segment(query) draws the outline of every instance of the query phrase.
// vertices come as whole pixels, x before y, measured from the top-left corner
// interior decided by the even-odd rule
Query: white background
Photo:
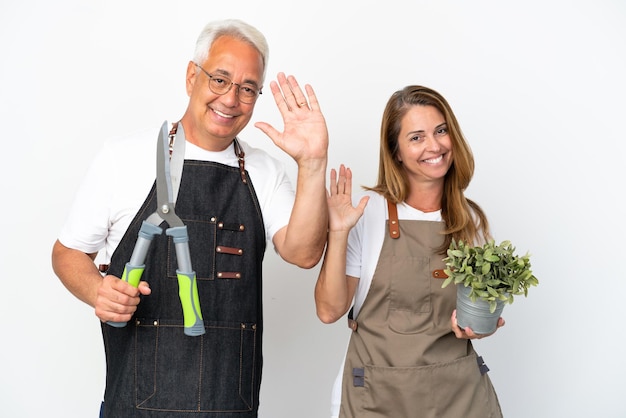
[[[506,418],[581,417],[626,417],[626,359],[624,347],[625,235],[623,197],[626,176],[624,134],[626,54],[626,3],[620,0],[566,1],[316,1],[305,3],[277,0],[236,2],[139,0],[135,1],[19,1],[0,0],[0,122],[3,130],[1,174],[2,216],[2,289],[0,293],[0,417],[96,417],[104,388],[104,357],[98,321],[92,310],[69,294],[50,269],[50,252],[82,176],[104,139],[121,131],[153,126],[182,116],[186,106],[184,75],[198,34],[208,20],[232,17],[244,19],[262,30],[270,43],[268,82],[281,70],[315,86],[331,134],[330,165],[345,163],[354,169],[357,185],[372,185],[377,174],[379,125],[384,104],[392,92],[408,84],[422,84],[436,89],[449,100],[475,153],[477,170],[467,194],[486,209],[497,240],[511,239],[520,253],[529,251],[540,285],[503,311],[508,324],[494,336],[475,344],[485,358]],[[323,326],[314,315],[313,288],[318,269],[300,270],[284,263],[268,250],[265,267],[265,356],[260,415],[264,418],[327,418],[330,390],[349,335],[345,321]],[[295,167],[252,123],[240,137],[284,159],[293,177]],[[261,96],[252,121],[265,120],[283,128],[270,94]]]

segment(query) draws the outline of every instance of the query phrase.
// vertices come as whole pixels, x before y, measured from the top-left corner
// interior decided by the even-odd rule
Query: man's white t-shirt
[[[70,211],[69,216],[61,231],[58,239],[64,246],[87,253],[96,253],[104,249],[99,255],[102,263],[108,263],[113,253],[131,222],[145,200],[156,178],[156,158],[158,129],[147,129],[107,140],[84,177]],[[274,234],[288,223],[296,195],[282,163],[262,150],[250,147],[247,143],[238,140],[245,154],[245,167],[255,190],[262,213],[267,240],[271,242]],[[185,159],[219,162],[228,166],[239,167],[232,143],[226,150],[219,152],[209,152],[188,142],[185,145]]]

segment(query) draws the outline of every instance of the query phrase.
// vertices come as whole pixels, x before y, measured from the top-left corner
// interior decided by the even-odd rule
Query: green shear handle
[[[195,271],[192,268],[188,240],[187,226],[179,226],[166,229],[166,234],[172,236],[178,261],[177,275],[179,287],[179,296],[183,310],[184,324],[184,333],[189,336],[198,336],[205,333],[203,319],[199,307],[200,305]],[[130,261],[126,263],[121,279],[137,288],[145,267],[144,262],[153,238],[162,233],[163,229],[143,220]],[[119,328],[125,327],[127,322],[120,322],[108,321],[107,324]]]
[[[200,305],[195,271],[192,268],[188,242],[189,240],[186,226],[180,226],[167,229],[166,234],[173,237],[177,258],[178,269],[176,270],[179,287],[179,296],[183,310],[184,324],[184,334],[191,336],[197,336],[205,333],[204,323],[200,309]]]
[[[121,280],[125,281],[134,287],[138,287],[142,275],[145,268],[144,262],[153,238],[156,236],[161,234],[163,230],[159,226],[143,221],[138,236],[131,258],[125,265]],[[107,324],[119,328],[125,327],[127,323],[125,322],[120,322],[108,321]]]

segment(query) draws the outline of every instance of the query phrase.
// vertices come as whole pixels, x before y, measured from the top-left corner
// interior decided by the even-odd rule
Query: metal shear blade
[[[170,162],[170,154],[169,133],[167,127],[167,121],[164,121],[159,132],[157,150],[157,167],[156,178],[157,200],[157,210],[146,220],[154,224],[160,224],[163,220],[167,222],[170,227],[178,227],[185,225],[175,212],[175,199],[173,195],[173,187],[171,179]]]

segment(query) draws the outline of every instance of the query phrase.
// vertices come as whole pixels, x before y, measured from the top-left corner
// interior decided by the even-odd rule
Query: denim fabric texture
[[[154,239],[147,256],[142,280],[148,281],[152,290],[151,295],[143,297],[133,318],[123,329],[102,324],[107,364],[104,418],[185,417],[245,418],[257,416],[262,364],[262,263],[266,244],[262,215],[250,177],[244,184],[239,169],[212,162],[185,160],[175,211],[187,226],[192,265],[196,273],[200,302],[206,333],[195,337],[184,335],[183,315],[178,293],[176,253],[172,239],[164,233]],[[108,273],[120,277],[126,263],[130,258],[141,222],[156,209],[156,193],[154,185],[147,198],[113,255]],[[165,229],[169,226],[164,223],[160,226]]]

